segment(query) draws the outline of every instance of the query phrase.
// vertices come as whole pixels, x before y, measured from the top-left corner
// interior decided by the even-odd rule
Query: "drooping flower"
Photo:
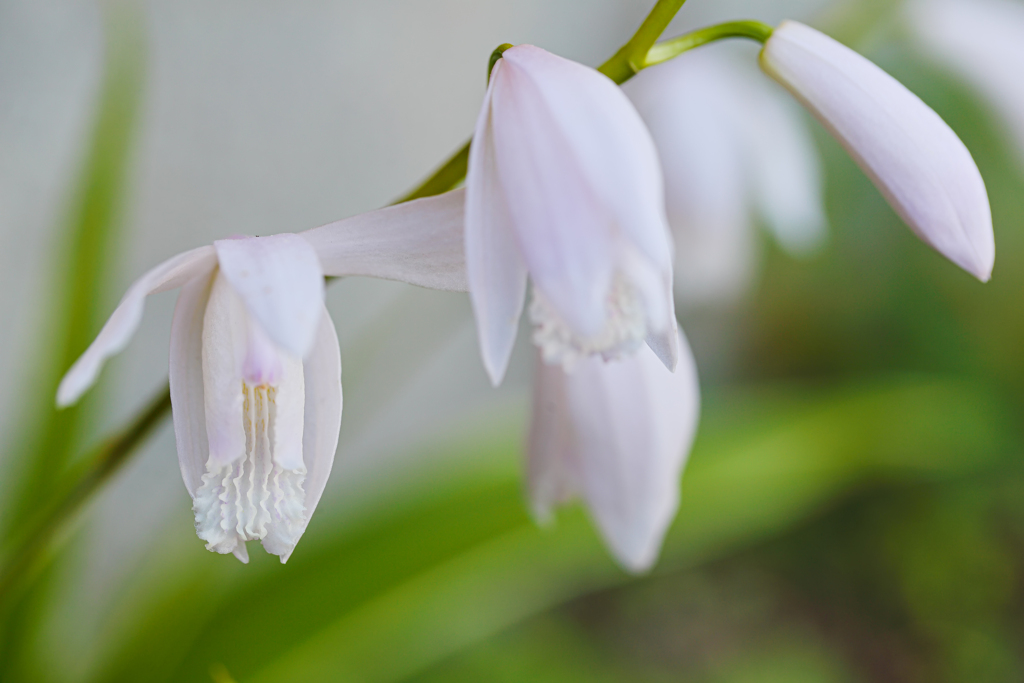
[[[533,283],[533,299],[530,310],[535,340],[546,362],[569,366],[591,355],[614,358],[634,352],[647,341],[670,369],[675,366],[677,353],[671,283],[672,247],[665,214],[661,172],[655,147],[639,115],[622,92],[611,80],[594,70],[527,44],[508,49],[495,65],[472,142],[466,186],[466,258],[469,284],[484,364],[492,381],[498,385],[505,373],[525,300],[528,277]]]
[[[706,47],[642,71],[622,86],[644,120],[658,148],[665,179],[667,215],[676,247],[675,296],[690,306],[733,301],[746,291],[757,268],[756,224],[767,226],[782,247],[795,256],[811,252],[823,242],[826,228],[820,164],[814,142],[797,106],[764,79],[716,48]]]
[[[699,389],[694,361],[684,338],[679,335],[680,361],[674,373],[667,370],[650,349],[642,349],[632,357],[607,362],[598,357],[583,359],[569,372],[544,362],[537,362],[528,456],[529,489],[536,515],[542,520],[549,518],[553,507],[578,496],[584,499],[605,541],[621,564],[635,573],[648,569],[658,556],[662,540],[678,508],[680,477],[696,431],[699,409]]]
[[[970,152],[946,123],[914,94],[870,61],[822,33],[797,22],[787,21],[779,26],[765,44],[760,61],[763,70],[792,93],[844,146],[915,234],[941,254],[982,281],[990,279],[995,253],[991,213],[984,183]]]
[[[134,282],[98,336],[61,381],[57,399],[60,407],[72,404],[94,383],[105,360],[125,347],[141,320],[146,295],[181,287],[172,325],[169,367],[172,408],[179,462],[186,487],[193,500],[197,533],[210,550],[248,560],[245,541],[260,540],[267,551],[287,560],[306,527],[326,485],[337,446],[342,409],[340,348],[324,299],[324,276],[370,275],[442,290],[466,291],[463,250],[464,194],[462,190],[361,215],[302,233],[222,240],[172,257]]]
[[[1011,0],[915,0],[904,5],[907,24],[918,44],[935,60],[962,78],[964,82],[982,96],[1002,121],[1017,146],[1018,157],[1024,164],[1024,85],[1020,77],[1024,62],[1024,6]]]

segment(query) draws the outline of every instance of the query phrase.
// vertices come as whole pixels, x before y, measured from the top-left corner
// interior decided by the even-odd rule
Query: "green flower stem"
[[[488,71],[488,83],[489,83],[491,74],[493,71],[494,67],[505,51],[515,46],[508,43],[504,43],[494,50],[489,60]]]
[[[468,141],[457,151],[440,167],[429,177],[413,190],[392,203],[398,204],[426,197],[434,196],[452,190],[465,178],[468,166],[470,141]]]
[[[60,493],[52,497],[57,502],[27,522],[23,530],[15,536],[11,552],[7,553],[8,560],[0,571],[0,614],[23,577],[39,566],[39,560],[49,546],[51,540],[63,527],[65,522],[75,514],[120,468],[162,422],[171,409],[169,388],[165,388],[118,434],[111,437],[101,445],[55,487]]]
[[[738,37],[751,39],[764,44],[772,34],[774,29],[766,24],[756,21],[749,20],[728,22],[708,27],[653,45],[648,52],[641,69],[659,64],[678,56],[684,52],[718,40]]]
[[[632,38],[607,61],[597,69],[620,85],[644,68],[648,51],[652,48],[681,8],[686,0],[659,0]]]

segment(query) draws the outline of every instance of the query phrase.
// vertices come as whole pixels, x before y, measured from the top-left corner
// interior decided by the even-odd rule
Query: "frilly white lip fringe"
[[[679,363],[674,373],[667,370],[651,350],[644,348],[630,358],[607,362],[599,358],[584,359],[570,372],[544,362],[537,363],[528,451],[529,491],[537,517],[542,521],[550,517],[553,507],[578,496],[583,498],[611,552],[625,568],[637,573],[650,569],[657,557],[665,534],[678,509],[680,480],[697,428],[700,399],[696,368],[689,346],[679,334]]]
[[[301,233],[225,240],[180,254],[155,267],[134,282],[94,342],[65,375],[58,389],[58,405],[73,404],[95,381],[105,360],[125,347],[141,321],[144,301],[149,294],[181,287],[171,330],[169,369],[173,421],[182,476],[193,501],[197,532],[210,549],[248,561],[245,541],[260,540],[267,551],[286,561],[305,529],[325,487],[337,446],[342,410],[340,350],[332,322],[324,304],[324,276],[370,275],[443,290],[466,291],[463,239],[464,191],[458,191],[376,211]]]
[[[647,340],[668,367],[674,368],[677,358],[672,290],[672,245],[665,214],[661,169],[653,142],[642,120],[620,88],[597,71],[527,44],[509,48],[495,64],[474,134],[466,182],[466,263],[484,365],[494,385],[502,382],[524,306],[528,278],[532,281],[535,297],[530,313],[536,328],[535,340],[547,361],[568,366],[595,354],[609,359],[633,353]]]
[[[991,213],[985,185],[970,152],[947,124],[912,92],[867,59],[820,32],[794,21],[783,22],[767,41],[759,59],[763,70],[790,91],[844,146],[916,235],[948,259],[982,281],[990,279],[995,253]]]

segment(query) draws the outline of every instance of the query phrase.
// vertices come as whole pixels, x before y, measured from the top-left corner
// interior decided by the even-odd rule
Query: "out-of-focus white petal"
[[[823,171],[816,146],[798,106],[762,79],[740,78],[745,102],[737,117],[742,132],[754,202],[761,217],[780,245],[791,254],[799,256],[810,253],[821,247],[827,236],[827,222],[824,204]]]
[[[540,523],[550,523],[554,508],[580,495],[580,476],[575,431],[569,408],[566,392],[567,373],[559,366],[546,363],[538,350],[535,361],[530,427],[527,446],[527,479],[532,508]]]
[[[916,0],[905,4],[907,23],[920,44],[931,57],[960,76],[988,100],[1014,137],[1019,153],[1024,162],[1024,87],[1020,81],[1024,65],[1024,6],[1012,0]]]
[[[177,301],[171,328],[169,367],[170,393],[177,451],[182,476],[188,492],[193,498],[201,483],[209,454],[203,381],[202,352],[204,314],[214,278],[213,273],[195,278],[183,286]]]
[[[754,214],[760,214],[785,249],[798,253],[808,252],[823,239],[825,226],[819,163],[814,144],[800,117],[799,107],[755,73],[748,73],[719,48],[705,48],[642,71],[623,86],[647,125],[658,148],[665,177],[667,211],[676,247],[675,292],[684,305],[695,306],[733,301],[747,291],[757,267]]]
[[[324,276],[317,253],[307,240],[297,235],[285,233],[263,237],[221,240],[214,243],[222,274],[244,301],[248,310],[273,342],[292,355],[302,358],[308,353],[319,325],[324,295]]]
[[[990,209],[983,180],[968,150],[944,121],[920,99],[870,61],[818,31],[790,20],[780,25],[766,43],[760,59],[763,70],[790,91],[831,131],[869,176],[897,212],[922,240],[982,281],[989,280],[995,255]]]
[[[755,264],[750,181],[749,154],[740,119],[760,113],[749,111],[739,95],[741,88],[732,70],[709,49],[687,54],[643,71],[623,86],[646,123],[658,147],[664,171],[668,219],[675,242],[675,291],[684,305],[692,306],[734,300],[748,289]]]
[[[647,259],[630,246],[623,249],[624,259],[621,265],[626,277],[636,285],[640,292],[647,314],[649,331],[645,342],[670,372],[674,371],[679,360],[679,348],[673,291],[672,270],[658,272]]]
[[[169,259],[147,272],[132,284],[94,341],[69,370],[60,383],[57,395],[57,406],[63,407],[73,404],[94,383],[105,360],[124,349],[142,319],[145,296],[178,287],[198,276],[210,271],[216,266],[216,256],[213,247],[206,246],[185,252]]]
[[[203,388],[209,456],[208,464],[215,468],[222,467],[246,455],[247,449],[244,421],[243,364],[246,356],[248,335],[248,313],[242,300],[221,271],[214,278],[203,319],[201,360],[203,380]]]
[[[646,340],[646,344],[655,355],[670,372],[674,372],[678,366],[681,354],[678,335],[673,327],[657,332],[650,333]],[[666,283],[666,288],[671,292],[672,285],[670,281]],[[675,311],[671,310],[673,325],[675,325]]]
[[[316,250],[325,274],[329,276],[361,275],[394,280],[445,291],[467,291],[464,243],[465,189],[458,190],[365,213],[300,233]]]
[[[581,362],[571,374],[552,366],[540,365],[535,390],[534,418],[531,426],[529,463],[531,492],[536,510],[542,514],[575,493],[584,497],[605,540],[619,561],[631,571],[644,571],[655,562],[663,537],[678,507],[679,479],[695,434],[699,407],[699,392],[694,361],[685,340],[680,336],[680,363],[675,373],[670,373],[650,350],[641,350],[634,358],[606,363],[594,357]]]
[[[304,485],[305,523],[309,522],[325,488],[333,463],[337,447],[342,416],[342,394],[340,349],[334,325],[325,307],[313,348],[303,364],[305,380],[304,427],[302,448],[304,465],[307,473]],[[280,555],[283,563],[291,554],[291,550]]]
[[[470,152],[465,199],[465,229],[464,244],[468,284],[475,316],[484,366],[495,387],[502,381],[510,358],[525,300],[527,272],[512,223],[512,219],[496,168],[491,116],[490,98],[494,88],[494,77],[504,70],[500,59],[492,73],[492,80],[477,123]]]

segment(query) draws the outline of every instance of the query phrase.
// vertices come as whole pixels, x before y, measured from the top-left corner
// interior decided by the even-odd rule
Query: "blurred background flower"
[[[733,305],[679,311],[702,376],[703,419],[661,560],[647,578],[631,579],[609,558],[582,507],[563,512],[551,529],[537,529],[526,511],[521,465],[533,354],[521,338],[502,389],[492,390],[479,363],[468,297],[355,277],[331,284],[326,295],[342,349],[346,403],[336,466],[318,513],[286,567],[261,553],[247,566],[206,552],[194,533],[167,423],[92,504],[26,593],[0,615],[0,680],[23,681],[802,681],[1014,681],[1023,678],[1024,581],[1023,338],[1024,197],[1010,105],[992,106],[1005,89],[952,62],[959,49],[922,50],[925,27],[888,0],[690,0],[668,34],[731,18],[804,20],[863,53],[902,81],[947,120],[973,154],[989,189],[1000,255],[992,282],[984,287],[919,244],[841,147],[806,117],[820,157],[829,240],[811,258],[796,260],[751,231],[751,261],[762,265]],[[96,332],[133,276],[173,254],[230,235],[299,231],[382,205],[401,194],[469,136],[484,92],[487,57],[500,42],[531,43],[585,64],[598,65],[630,36],[652,4],[646,0],[398,0],[358,2],[0,0],[0,383],[0,528],[10,536],[48,469],[74,467],[94,444],[165,384],[173,294],[154,296],[137,338],[82,408],[57,416],[50,411],[56,381]],[[706,48],[748,64],[756,77],[756,45],[732,43]],[[83,271],[71,267],[81,249],[95,249],[99,267]]]
[[[680,305],[690,308],[730,305],[748,294],[760,268],[760,251],[756,229],[763,223],[782,248],[797,256],[813,253],[826,241],[822,169],[811,131],[797,103],[761,75],[747,45],[737,53],[735,44],[712,45],[643,71],[623,87],[641,113],[659,149],[665,174],[667,211],[676,246],[675,286]]]

